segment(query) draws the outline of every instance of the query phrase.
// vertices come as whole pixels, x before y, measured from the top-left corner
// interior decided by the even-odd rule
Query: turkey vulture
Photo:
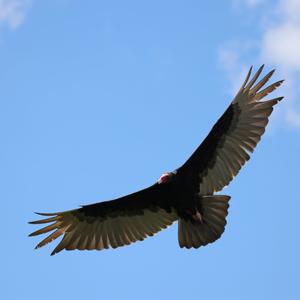
[[[230,196],[214,194],[229,184],[249,158],[264,132],[273,108],[283,97],[274,98],[270,100],[262,101],[267,95],[281,85],[283,79],[263,88],[274,73],[274,69],[259,81],[258,80],[264,66],[261,66],[250,80],[252,66],[241,88],[225,112],[213,127],[209,134],[186,162],[179,168],[172,172],[163,174],[155,184],[142,190],[117,199],[84,206],[78,209],[54,213],[37,213],[48,218],[29,223],[34,224],[52,223],[30,234],[30,237],[54,231],[38,244],[36,248],[42,247],[62,235],[64,236],[51,255],[55,254],[63,250],[85,250],[115,248],[143,240],[148,237],[169,226],[178,219],[178,238],[180,247],[195,248],[212,243],[220,237],[224,231]]]

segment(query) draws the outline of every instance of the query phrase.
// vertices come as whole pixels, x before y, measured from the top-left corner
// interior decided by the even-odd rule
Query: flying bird
[[[201,144],[181,167],[172,172],[164,173],[155,184],[144,189],[117,199],[83,206],[77,209],[54,213],[37,213],[48,218],[28,223],[33,224],[50,224],[30,234],[32,236],[53,232],[40,242],[35,248],[41,247],[63,235],[63,238],[50,255],[55,254],[63,250],[86,250],[114,248],[130,244],[137,241],[141,241],[178,221],[178,239],[180,248],[197,248],[211,243],[220,238],[225,228],[229,205],[230,196],[215,194],[229,184],[249,158],[264,132],[273,108],[283,97],[263,101],[267,95],[281,85],[282,80],[264,87],[273,74],[274,69],[258,81],[264,66],[261,66],[251,79],[251,67],[242,86],[227,109],[213,127],[208,135]]]

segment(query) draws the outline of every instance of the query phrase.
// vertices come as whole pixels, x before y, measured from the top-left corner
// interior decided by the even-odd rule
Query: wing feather
[[[243,84],[240,90],[226,111],[214,126],[209,134],[203,142],[182,167],[177,170],[180,172],[198,176],[198,182],[196,188],[201,195],[210,195],[223,189],[237,174],[241,168],[250,158],[249,154],[253,152],[257,144],[260,140],[268,123],[268,118],[273,110],[273,106],[277,104],[283,97],[274,98],[270,100],[262,101],[266,96],[277,88],[282,84],[283,80],[278,81],[268,86],[261,90],[272,76],[275,70],[271,71],[260,80],[258,80],[263,70],[262,65],[250,80],[252,68],[251,67]]]
[[[30,236],[34,236],[55,231],[39,243],[37,247],[42,247],[60,236],[64,236],[52,253],[52,255],[64,250],[72,250],[76,249],[83,250],[114,248],[130,244],[139,240],[142,240],[149,236],[153,236],[156,233],[172,224],[178,217],[175,208],[165,207],[161,207],[147,201],[142,201],[134,202],[138,199],[131,199],[142,194],[137,193],[116,200],[85,206],[76,210],[67,211],[54,214],[42,214],[51,217],[46,219],[32,222],[34,224],[44,224],[48,222],[55,222],[30,234]]]

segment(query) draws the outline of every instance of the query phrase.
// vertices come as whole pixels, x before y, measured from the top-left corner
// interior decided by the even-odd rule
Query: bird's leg
[[[199,223],[203,224],[201,223],[203,223],[203,219],[202,215],[198,209],[197,207],[193,209],[188,209],[188,212],[191,217],[192,218],[194,222]]]
[[[203,221],[202,214],[197,210],[196,209],[196,213],[192,215],[193,220],[198,223],[203,223]]]
[[[201,197],[195,197],[194,201],[194,207],[192,215],[193,220],[197,223],[201,223],[202,224],[204,222],[202,212]]]

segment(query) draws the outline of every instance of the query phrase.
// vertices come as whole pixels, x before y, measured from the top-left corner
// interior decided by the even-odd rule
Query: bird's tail
[[[228,211],[230,196],[220,195],[214,195],[210,196],[204,196],[199,198],[199,212],[200,214],[197,219],[184,219],[180,218],[178,225],[178,238],[180,247],[192,248],[198,248],[209,243],[211,243],[220,238],[225,228],[226,222],[226,218]]]

